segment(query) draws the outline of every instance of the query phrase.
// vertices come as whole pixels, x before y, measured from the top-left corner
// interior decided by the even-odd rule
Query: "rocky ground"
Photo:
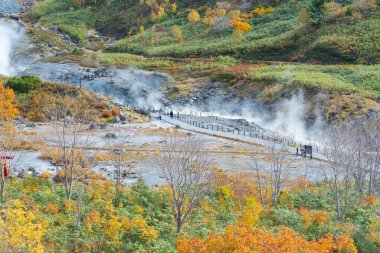
[[[0,17],[3,16],[15,14],[19,13],[22,9],[20,5],[17,2],[13,0],[2,0],[0,3]]]
[[[44,80],[60,83],[68,83],[75,86],[82,86],[108,97],[114,101],[126,105],[131,105],[135,107],[150,107],[154,106],[159,107],[163,97],[162,88],[170,84],[172,80],[168,75],[159,73],[146,71],[132,68],[123,70],[114,68],[84,68],[75,64],[67,64],[43,62],[39,62],[28,65],[20,74],[28,74],[37,75]]]
[[[138,177],[142,177],[150,185],[159,185],[164,183],[156,160],[157,154],[163,148],[166,134],[178,131],[188,134],[196,135],[202,142],[205,150],[209,153],[213,162],[213,166],[232,172],[244,172],[253,170],[253,165],[250,153],[254,151],[264,154],[268,152],[264,146],[258,144],[254,145],[235,140],[204,134],[186,130],[176,129],[176,126],[160,120],[154,120],[148,123],[138,124],[111,124],[104,128],[93,128],[89,126],[88,131],[94,145],[91,146],[90,151],[93,156],[100,155],[109,152],[110,143],[122,136],[129,136],[128,148],[136,152],[140,152],[145,155],[138,158],[136,165],[134,166],[125,183],[130,183],[136,181]],[[39,175],[44,171],[55,172],[56,166],[48,160],[41,159],[40,156],[43,150],[36,151],[20,152],[16,163],[12,172],[14,176],[28,174]],[[294,178],[305,175],[312,180],[319,180],[324,178],[323,169],[323,164],[320,160],[300,157],[290,152],[287,156],[287,176]],[[56,143],[56,139],[52,125],[48,123],[23,126],[19,126],[19,129],[33,131],[37,134],[31,137],[34,141],[43,140],[45,144],[43,149],[48,150],[54,149]],[[114,167],[112,161],[100,161],[94,165],[94,170],[102,173],[110,178],[114,177]],[[260,159],[260,167],[264,169],[269,166],[268,160]]]

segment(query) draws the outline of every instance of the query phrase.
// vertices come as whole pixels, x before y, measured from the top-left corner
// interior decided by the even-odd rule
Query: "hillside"
[[[85,88],[73,87],[66,84],[62,85],[57,83],[43,82],[39,78],[32,76],[26,76],[7,78],[0,75],[0,84],[4,83],[5,87],[13,89],[16,95],[15,104],[18,107],[21,119],[32,122],[48,122],[52,119],[51,108],[55,105],[65,103],[68,98],[74,98],[81,114],[87,114],[86,121],[100,123],[113,123],[115,120],[132,123],[141,122],[145,121],[144,116],[138,114],[127,107],[116,103],[110,99]]]
[[[193,1],[189,4],[184,1],[153,1],[152,6],[148,2],[120,1],[121,0],[89,2],[77,1],[78,5],[69,0],[50,0],[38,5],[29,12],[29,17],[34,21],[57,25],[59,30],[66,33],[76,40],[86,40],[87,30],[92,27],[105,36],[127,37],[111,47],[109,51],[138,54],[149,56],[168,56],[175,57],[228,55],[253,60],[266,60],[299,61],[331,63],[377,63],[380,59],[379,47],[380,35],[374,31],[380,30],[380,11],[374,0],[326,2],[318,0],[270,2],[255,3],[250,1],[219,2],[209,1]],[[234,20],[250,25],[253,29],[241,27],[230,27]],[[192,11],[196,11],[195,20],[189,21],[188,15]],[[243,35],[235,34],[238,29],[242,29]]]

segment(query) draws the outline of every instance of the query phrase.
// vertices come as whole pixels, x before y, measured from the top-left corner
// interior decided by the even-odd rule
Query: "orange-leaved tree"
[[[232,27],[235,29],[245,32],[252,30],[253,28],[249,23],[241,21],[237,21],[237,20],[232,22]]]
[[[357,253],[354,242],[350,237],[343,235],[335,238],[330,232],[318,241],[314,239],[310,241],[305,240],[293,230],[288,228],[281,228],[277,234],[270,233],[262,229],[258,230],[241,226],[229,226],[225,232],[213,233],[208,237],[204,239],[197,237],[189,239],[182,237],[178,238],[176,242],[178,253],[213,252],[213,253],[224,252],[246,252],[277,253],[299,253],[303,252],[312,253]]]
[[[19,111],[17,107],[14,103],[14,101],[16,97],[14,91],[11,89],[4,87],[2,83],[2,80],[0,80],[0,121],[5,121],[13,119],[19,114]]]
[[[5,179],[8,168],[12,168],[14,164],[13,164],[2,158],[13,157],[15,153],[14,152],[16,149],[15,144],[17,141],[17,132],[13,124],[10,120],[14,119],[19,113],[17,106],[13,103],[16,97],[14,91],[11,89],[4,87],[0,79],[0,157],[3,157],[0,159],[1,181],[1,201],[4,202],[5,196]]]

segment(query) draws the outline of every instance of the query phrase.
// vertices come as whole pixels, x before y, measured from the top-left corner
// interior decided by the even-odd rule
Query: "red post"
[[[6,161],[4,161],[4,177],[8,177],[9,173],[8,167]]]
[[[7,160],[11,160],[14,159],[14,156],[8,156],[4,155],[6,156],[2,155],[4,156],[0,156],[0,160],[3,161],[4,161],[3,166],[4,177],[8,177],[9,175],[9,171],[7,163]]]

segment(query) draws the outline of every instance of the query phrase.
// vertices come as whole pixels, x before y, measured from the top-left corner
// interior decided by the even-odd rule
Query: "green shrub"
[[[358,231],[351,237],[354,239],[356,247],[357,247],[359,252],[362,253],[367,253],[380,252],[380,248],[372,241],[370,240],[366,234],[362,231]]]
[[[40,87],[40,86],[42,82],[39,78],[35,76],[25,75],[26,76],[16,77],[12,78],[7,81],[6,86],[12,89],[17,93],[27,93]]]
[[[78,48],[74,48],[72,51],[72,54],[76,55],[80,55],[78,56],[83,55],[83,51]]]
[[[71,6],[72,2],[71,0],[59,0],[61,1],[53,0],[47,0],[42,3],[37,5],[31,9],[28,13],[29,17],[34,20],[36,20],[48,14],[64,12],[69,11]]]

